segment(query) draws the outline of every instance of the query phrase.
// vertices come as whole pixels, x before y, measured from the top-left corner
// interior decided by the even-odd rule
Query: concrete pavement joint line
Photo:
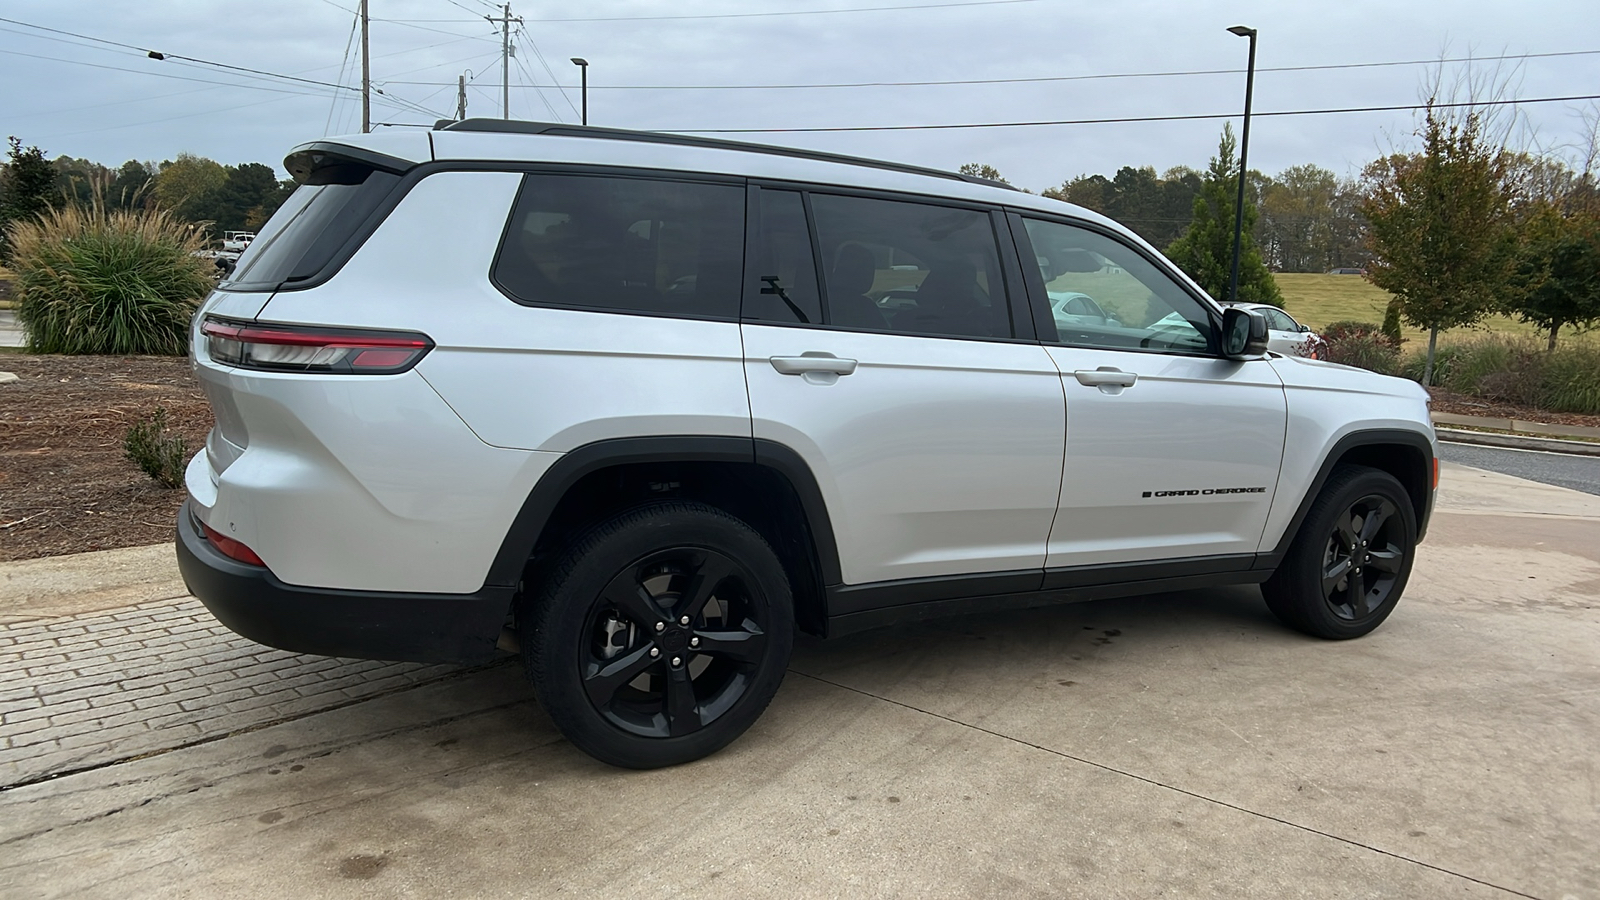
[[[922,714],[1059,757],[1216,805],[1375,853],[1530,900],[1544,900],[1537,896],[1496,884],[1433,864],[1261,812],[1253,810],[1101,763],[998,732],[909,704],[791,668],[790,673]]]
[[[361,744],[370,743],[411,732],[444,726],[485,714],[504,710],[531,702],[524,698],[424,722],[406,725],[344,742],[326,742],[318,749],[276,759],[269,763],[207,781],[200,788],[212,788],[231,778],[236,778],[273,766],[285,766],[295,761],[323,758]],[[0,840],[0,847],[39,837],[62,828],[74,827],[179,795],[191,793],[198,788],[193,784],[185,784],[177,788],[163,792],[79,819]],[[447,774],[479,768],[565,740],[559,734],[544,742],[487,760],[447,770]],[[156,780],[151,777],[124,782],[114,782],[90,790],[130,787]],[[327,797],[273,808],[281,810],[325,802]],[[376,796],[386,796],[407,788],[400,786],[362,796],[362,800]],[[17,867],[0,863],[0,873]],[[220,821],[230,821],[249,816],[231,816]],[[60,796],[72,796],[74,791],[65,791]],[[211,740],[218,740],[235,735],[225,735]],[[194,826],[185,826],[182,830],[193,830]],[[320,810],[311,815],[319,815],[326,811]],[[45,860],[59,859],[61,857],[49,857]],[[153,752],[145,756],[161,755]]]
[[[205,736],[175,745],[92,764],[39,775],[9,784],[0,785],[0,795],[13,790],[57,779],[167,754],[174,751],[207,744],[292,721],[349,707],[354,705],[416,688],[462,677],[507,664],[508,659],[476,667],[466,668],[332,705],[308,712],[293,714],[236,729],[223,734]]]

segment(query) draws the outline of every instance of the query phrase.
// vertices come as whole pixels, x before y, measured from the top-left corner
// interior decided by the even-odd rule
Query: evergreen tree
[[[1212,158],[1199,194],[1194,197],[1191,222],[1182,235],[1167,248],[1166,255],[1215,298],[1282,305],[1282,298],[1274,279],[1264,263],[1252,235],[1257,217],[1255,206],[1247,196],[1245,203],[1239,274],[1238,297],[1225,297],[1230,279],[1239,173],[1236,160],[1236,142],[1230,125],[1226,125],[1220,141],[1218,155]]]
[[[9,256],[9,251],[3,242],[6,229],[11,223],[30,221],[50,208],[50,196],[55,187],[56,172],[37,146],[23,148],[19,138],[10,136],[8,162],[0,173],[0,256]]]

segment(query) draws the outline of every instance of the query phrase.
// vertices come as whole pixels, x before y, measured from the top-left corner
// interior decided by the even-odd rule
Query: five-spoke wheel
[[[1335,639],[1353,638],[1369,633],[1389,615],[1399,598],[1409,574],[1416,537],[1416,517],[1406,490],[1393,476],[1379,470],[1357,466],[1343,466],[1335,470],[1313,504],[1279,568],[1261,589],[1269,607],[1283,623],[1314,636]]]
[[[525,661],[543,706],[570,741],[601,760],[625,767],[650,768],[688,761],[715,751],[741,734],[761,714],[782,680],[792,641],[792,602],[783,568],[763,539],[748,525],[714,508],[692,503],[666,503],[632,509],[597,527],[567,550],[539,596],[524,604],[520,617]]]

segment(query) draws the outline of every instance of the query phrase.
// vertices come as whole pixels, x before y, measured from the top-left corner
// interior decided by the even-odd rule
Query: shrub
[[[1446,390],[1514,404],[1560,412],[1600,414],[1600,347],[1591,342],[1574,341],[1551,352],[1536,338],[1501,336],[1486,336],[1473,341],[1441,347],[1436,358],[1434,384]],[[1421,352],[1407,357],[1401,367],[1401,374],[1418,381],[1425,361]]]
[[[1320,358],[1328,361],[1367,369],[1387,375],[1396,374],[1399,369],[1399,348],[1387,338],[1377,324],[1351,321],[1334,322],[1322,330],[1323,345],[1319,352]]]
[[[88,206],[70,205],[44,213],[37,220],[11,223],[5,230],[14,272],[18,319],[26,331],[28,350],[41,353],[181,355],[187,351],[189,323],[196,308],[212,284],[209,264],[192,254],[205,246],[205,233],[180,221],[164,210],[108,210],[102,189]]]
[[[1387,305],[1381,329],[1383,334],[1398,348],[1405,340],[1403,336],[1400,312],[1400,305],[1398,300],[1391,300]]]
[[[1541,353],[1545,363],[1542,381],[1541,405],[1551,410],[1589,414],[1600,414],[1600,345],[1569,342],[1552,352]]]
[[[187,453],[186,441],[180,436],[166,434],[166,409],[158,406],[153,414],[132,425],[125,434],[124,443],[125,456],[153,479],[167,488],[175,488],[182,485]]]

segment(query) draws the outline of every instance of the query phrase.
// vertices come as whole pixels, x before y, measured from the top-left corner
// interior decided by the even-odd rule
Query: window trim
[[[1220,342],[1221,311],[1209,297],[1192,289],[1185,280],[1175,275],[1170,262],[1127,240],[1125,236],[1101,224],[1068,216],[1054,215],[1024,208],[1008,207],[1006,211],[1016,241],[1030,307],[1040,332],[1039,343],[1085,350],[1101,350],[1199,358],[1221,359]],[[1207,314],[1211,325],[1207,338],[1207,349],[1203,352],[1187,352],[1170,348],[1104,347],[1061,341],[1050,307],[1048,295],[1036,262],[1030,267],[1025,260],[1037,259],[1024,220],[1029,218],[1088,231],[1111,240],[1142,258],[1198,304]]]
[[[1009,343],[1037,344],[1030,321],[1021,314],[1029,303],[1023,291],[1023,274],[1016,265],[1014,244],[1000,227],[1005,210],[997,205],[935,195],[766,178],[751,178],[748,186],[752,193],[764,187],[774,190],[795,191],[801,194],[806,216],[823,315],[822,323],[804,323],[740,318],[743,324],[790,328],[830,330],[847,333],[876,334],[905,337]],[[1005,337],[907,331],[838,325],[833,324],[824,262],[812,204],[812,193],[969,210],[987,215],[995,247],[1008,318],[1013,334]],[[746,262],[750,257],[750,247],[747,242]]]
[[[604,166],[533,163],[499,168],[499,170],[519,173],[523,176],[519,182],[486,275],[489,284],[514,304],[526,308],[553,309],[665,319],[739,323],[742,310],[745,283],[749,274],[747,237],[751,226],[749,213],[750,193],[745,179],[737,176]],[[561,175],[678,183],[710,184],[744,188],[744,202],[739,205],[746,220],[740,228],[738,294],[731,315],[713,315],[701,313],[646,310],[617,307],[545,302],[524,299],[502,284],[495,273],[509,240],[518,209],[527,188],[528,177],[533,175]]]

